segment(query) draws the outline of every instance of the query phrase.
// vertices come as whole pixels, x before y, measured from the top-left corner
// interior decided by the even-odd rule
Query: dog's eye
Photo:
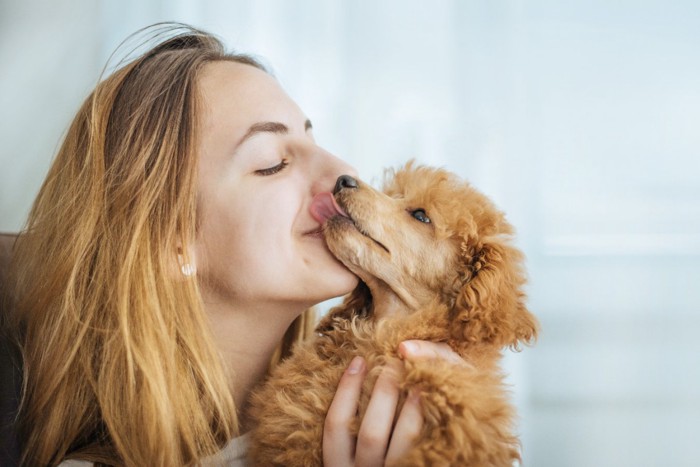
[[[425,210],[421,209],[418,209],[411,211],[411,215],[416,219],[424,223],[431,223],[430,219],[426,214]]]

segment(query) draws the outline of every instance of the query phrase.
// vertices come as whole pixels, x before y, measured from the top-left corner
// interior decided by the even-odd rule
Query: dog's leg
[[[518,439],[512,434],[514,411],[506,397],[501,378],[470,366],[459,366],[435,360],[406,362],[405,390],[418,387],[425,421],[423,430],[414,447],[396,466],[512,466],[514,461],[520,460]]]

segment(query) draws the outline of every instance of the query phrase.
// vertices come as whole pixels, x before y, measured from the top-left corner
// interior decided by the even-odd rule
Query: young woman
[[[226,53],[217,38],[192,28],[172,25],[150,29],[160,38],[147,52],[116,70],[96,87],[76,115],[31,211],[25,231],[18,240],[14,261],[16,324],[24,361],[25,383],[20,420],[26,465],[56,465],[69,458],[110,465],[169,466],[214,462],[244,466],[246,399],[273,361],[314,325],[308,309],[318,302],[347,293],[355,287],[358,279],[331,256],[309,208],[315,194],[332,189],[338,176],[354,172],[352,168],[315,144],[310,121],[268,72],[250,57]],[[422,425],[418,400],[405,404],[394,426],[398,389],[389,376],[380,377],[356,440],[349,431],[364,374],[364,362],[358,356],[342,378],[324,427],[324,461],[327,466],[379,465],[402,454]],[[446,347],[415,341],[401,345],[405,358],[459,358]]]

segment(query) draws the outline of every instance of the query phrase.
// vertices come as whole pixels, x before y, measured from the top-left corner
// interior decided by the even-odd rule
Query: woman
[[[153,29],[159,42],[142,55],[118,69],[96,87],[77,114],[35,202],[15,253],[16,317],[25,368],[25,389],[20,417],[26,465],[55,465],[68,458],[112,465],[187,465],[215,460],[233,465],[243,462],[246,400],[252,388],[265,376],[268,366],[314,325],[308,309],[320,301],[352,291],[358,279],[330,255],[309,209],[314,194],[331,190],[338,176],[355,171],[314,143],[310,121],[265,70],[250,57],[226,53],[217,38],[188,27],[171,25]],[[325,465],[380,465],[406,451],[422,423],[418,400],[406,403],[392,428],[399,390],[389,376],[380,377],[356,441],[349,432],[364,374],[364,362],[358,356],[341,380],[323,431]],[[434,357],[458,359],[448,348],[424,342],[410,342],[400,348],[406,358]]]

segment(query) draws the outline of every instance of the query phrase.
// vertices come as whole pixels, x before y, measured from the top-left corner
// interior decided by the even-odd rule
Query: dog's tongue
[[[338,205],[331,192],[322,192],[315,195],[310,206],[310,212],[313,218],[318,222],[322,224],[328,219],[337,215],[347,217],[347,214]]]

